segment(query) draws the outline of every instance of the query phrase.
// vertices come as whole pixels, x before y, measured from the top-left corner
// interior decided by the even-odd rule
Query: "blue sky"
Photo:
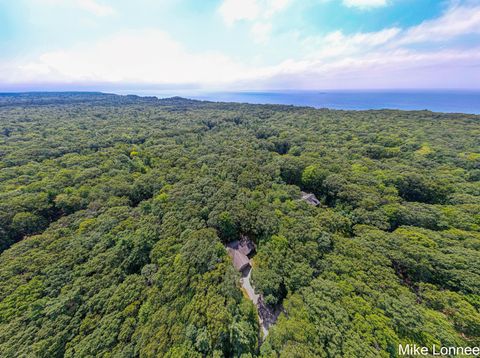
[[[222,89],[311,89],[450,88],[480,89],[480,0],[206,0],[138,0],[134,1],[110,0],[0,0],[0,89],[59,88],[83,89],[135,87]]]

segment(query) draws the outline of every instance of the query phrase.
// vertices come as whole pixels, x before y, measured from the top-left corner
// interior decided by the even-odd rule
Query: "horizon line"
[[[19,89],[8,89],[0,87],[0,94],[56,93],[97,93],[123,95],[131,94],[136,96],[140,92],[176,92],[223,93],[269,93],[308,92],[312,93],[317,92],[384,92],[388,91],[395,92],[446,92],[450,91],[467,92],[480,92],[480,88],[404,88],[400,87],[370,88],[330,88],[308,89],[293,89],[291,88],[281,89],[201,89],[181,88],[183,89],[173,88],[166,89],[160,88],[149,88],[125,89],[119,88],[115,89],[109,88],[95,88],[75,89],[61,88],[55,89],[51,88]],[[154,94],[140,94],[146,96],[154,96]]]

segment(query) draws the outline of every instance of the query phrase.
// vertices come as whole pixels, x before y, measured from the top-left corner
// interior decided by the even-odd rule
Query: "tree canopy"
[[[236,104],[91,93],[0,94],[0,357],[397,357],[399,344],[462,346],[480,346],[480,116],[423,111],[339,111],[288,106]],[[256,309],[240,290],[239,277],[223,245],[245,234],[256,243],[252,283],[268,305],[282,305],[284,310],[266,338],[261,337]],[[314,193],[322,203],[317,208],[301,200],[301,191]]]

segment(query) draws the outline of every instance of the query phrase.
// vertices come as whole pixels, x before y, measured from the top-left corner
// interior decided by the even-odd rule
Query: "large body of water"
[[[282,104],[323,108],[353,110],[384,109],[419,110],[428,110],[438,112],[450,112],[480,114],[480,91],[455,91],[451,90],[441,91],[408,91],[404,90],[400,91],[291,91],[269,91],[265,92],[257,91],[227,92],[174,91],[136,90],[117,91],[122,94],[152,95],[161,98],[176,96],[194,99],[223,102],[233,102],[263,104]]]

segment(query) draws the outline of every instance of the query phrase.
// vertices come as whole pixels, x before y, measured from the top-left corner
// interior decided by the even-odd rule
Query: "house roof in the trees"
[[[313,193],[307,193],[302,191],[301,193],[302,195],[301,199],[312,205],[316,206],[320,205],[320,201],[317,198]]]
[[[247,256],[238,251],[233,250],[229,250],[230,255],[232,259],[234,266],[238,271],[242,271],[249,266],[250,266],[250,261]]]
[[[243,235],[240,240],[233,241],[227,244],[227,249],[229,254],[232,259],[235,268],[239,271],[243,270],[250,265],[250,261],[248,256],[255,248],[253,242]]]
[[[227,246],[232,249],[235,250],[239,251],[243,254],[247,256],[255,249],[255,246],[251,240],[247,237],[243,235],[242,235],[240,239],[229,243]]]

